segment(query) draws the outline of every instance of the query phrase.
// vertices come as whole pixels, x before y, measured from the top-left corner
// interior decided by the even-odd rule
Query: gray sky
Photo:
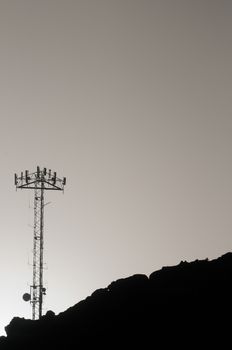
[[[0,274],[1,278],[0,303],[0,334],[13,316],[31,318],[31,306],[22,300],[22,293],[28,292],[32,277],[32,259],[33,191],[15,191],[12,174],[27,169],[34,172],[37,165],[44,166],[67,178],[65,194],[48,192],[46,198],[45,225],[45,280],[48,293],[44,306],[44,311],[51,309],[58,313],[88,296],[97,288],[106,287],[111,281],[137,273],[149,274],[165,265],[178,264],[181,260],[212,259],[232,250],[232,221],[231,217],[232,199],[232,119],[231,115],[232,97],[232,57],[231,28],[232,2],[227,0],[0,0],[0,97],[0,141],[1,167]]]

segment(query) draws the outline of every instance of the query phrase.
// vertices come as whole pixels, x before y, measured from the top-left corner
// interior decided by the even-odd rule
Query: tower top
[[[66,184],[66,177],[61,178],[57,177],[57,173],[56,172],[52,172],[50,168],[48,171],[46,167],[41,169],[38,165],[36,171],[31,173],[27,170],[26,170],[19,175],[15,174],[15,183],[16,189],[20,188],[21,189],[40,189],[42,188],[46,190],[59,190],[63,191]]]

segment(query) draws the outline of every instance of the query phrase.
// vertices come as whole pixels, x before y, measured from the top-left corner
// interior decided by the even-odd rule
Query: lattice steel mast
[[[33,281],[30,289],[30,293],[25,293],[22,298],[26,301],[30,300],[32,307],[32,320],[40,319],[42,315],[43,296],[45,295],[46,290],[43,285],[43,260],[44,238],[44,190],[54,190],[63,191],[66,183],[66,178],[61,179],[57,177],[56,172],[52,173],[50,169],[48,172],[46,168],[41,169],[37,166],[37,171],[32,173],[27,170],[19,176],[15,173],[15,183],[16,189],[34,189],[34,224],[33,247]]]

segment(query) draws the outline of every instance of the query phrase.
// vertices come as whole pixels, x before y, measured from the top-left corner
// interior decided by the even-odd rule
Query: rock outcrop
[[[94,346],[100,349],[109,349],[113,348],[122,349],[131,349],[136,346],[142,349],[156,349],[175,348],[188,349],[217,346],[221,349],[229,345],[230,331],[230,321],[232,297],[232,253],[228,253],[214,260],[198,260],[191,262],[182,262],[176,266],[166,267],[154,272],[149,276],[139,274],[112,282],[108,287],[97,290],[89,297],[56,316],[50,311],[38,321],[32,321],[15,317],[6,328],[7,337],[0,337],[0,349],[40,349],[44,348],[59,349],[87,349]]]

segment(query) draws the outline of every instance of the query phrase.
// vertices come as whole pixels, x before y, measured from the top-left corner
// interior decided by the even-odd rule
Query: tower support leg
[[[42,188],[35,188],[34,193],[34,225],[33,248],[33,284],[31,287],[32,318],[33,320],[40,319],[42,315],[43,293],[43,258],[44,236],[44,189],[42,185]]]

